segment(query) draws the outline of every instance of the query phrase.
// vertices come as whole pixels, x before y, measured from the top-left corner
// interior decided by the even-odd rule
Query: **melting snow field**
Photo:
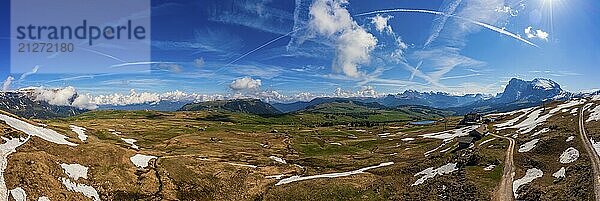
[[[561,155],[559,161],[559,162],[564,164],[569,163],[571,163],[575,161],[579,158],[579,151],[576,149],[572,147],[570,147],[564,151]]]
[[[131,148],[138,150],[139,148],[136,144],[135,146],[135,142],[137,142],[137,140],[133,139],[121,138],[121,140],[128,144],[130,144]]]
[[[26,193],[22,188],[18,187],[9,191],[14,200],[19,201],[26,201]]]
[[[357,174],[361,174],[368,170],[381,167],[388,166],[394,164],[393,162],[385,162],[387,163],[382,163],[378,165],[374,166],[367,167],[352,171],[339,173],[333,173],[317,175],[307,176],[302,177],[300,176],[294,176],[286,178],[281,180],[277,183],[275,184],[276,186],[289,183],[306,180],[321,178],[330,178],[343,177],[352,175]]]
[[[533,140],[532,140],[528,142],[527,142],[519,147],[518,152],[523,153],[523,152],[527,152],[533,149],[536,145],[539,140],[540,139],[535,139]]]
[[[518,196],[517,192],[519,188],[519,187],[532,181],[537,178],[539,178],[543,176],[543,172],[540,170],[536,168],[532,168],[527,170],[525,176],[522,178],[518,179],[513,182],[513,189],[514,197],[517,198],[518,198]]]
[[[69,191],[82,193],[85,197],[91,198],[95,201],[100,201],[99,195],[96,190],[91,186],[87,186],[89,185],[75,183],[66,178],[61,178],[61,180],[63,184]]]
[[[414,175],[415,177],[420,175],[424,175],[420,178],[414,183],[410,186],[414,186],[419,185],[423,183],[428,179],[433,178],[437,175],[441,175],[450,173],[459,169],[456,168],[457,163],[449,163],[447,164],[435,169],[432,167],[426,169]]]
[[[420,135],[420,136],[425,138],[440,139],[446,141],[450,141],[455,138],[468,135],[469,132],[476,129],[479,125],[473,125],[475,126],[470,126],[451,130],[434,133]]]
[[[71,130],[77,134],[79,139],[83,142],[87,141],[88,135],[85,134],[86,129],[84,128],[73,125],[71,125],[69,126]]]
[[[3,140],[6,141],[4,144],[0,144],[0,200],[8,200],[8,190],[5,183],[3,175],[8,163],[7,157],[11,154],[15,152],[16,152],[16,148],[20,146],[26,142],[30,138],[24,139],[15,138],[13,139],[9,139],[2,137]]]
[[[281,158],[274,156],[270,156],[269,158],[275,161],[283,164],[287,164],[285,160]]]
[[[506,115],[511,115],[522,112],[524,113],[520,115],[515,118],[512,119],[503,123],[497,124],[496,124],[493,126],[498,128],[495,130],[500,130],[505,129],[510,126],[514,125],[516,123],[521,119],[525,117],[531,110],[536,109],[534,108],[528,108],[520,110],[511,112],[512,113],[507,113],[499,114],[503,116]]]
[[[566,169],[564,167],[560,167],[562,168],[560,169],[552,175],[553,177],[557,178],[557,179],[562,177],[563,178],[565,177]]]
[[[143,168],[147,167],[150,160],[153,159],[158,158],[155,156],[151,156],[139,154],[133,155],[135,156],[130,157],[131,162],[136,166],[140,168]]]
[[[0,120],[5,121],[8,125],[29,135],[39,137],[47,141],[57,144],[62,144],[72,146],[77,146],[77,144],[67,141],[68,137],[64,135],[60,134],[53,130],[33,125],[26,122],[6,115],[0,114]]]
[[[77,180],[80,178],[82,178],[87,179],[88,167],[83,166],[79,164],[67,164],[63,163],[60,165],[66,174],[71,178],[75,180]]]

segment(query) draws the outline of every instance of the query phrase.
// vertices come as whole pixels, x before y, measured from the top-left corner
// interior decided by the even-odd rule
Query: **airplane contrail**
[[[400,8],[396,9],[390,9],[375,11],[367,12],[355,15],[353,16],[364,16],[368,15],[385,13],[396,12],[404,12],[425,13],[429,14],[438,15],[460,19],[480,26],[502,34],[509,36],[525,43],[532,46],[540,48],[537,45],[527,40],[520,37],[515,34],[505,30],[486,23],[476,21],[471,19],[458,16],[455,15],[433,10],[419,9],[407,9]],[[244,54],[232,61],[227,64],[226,67],[259,50],[269,45],[300,30],[307,28],[305,27],[301,27],[271,40],[256,48]],[[224,68],[219,68],[215,73],[219,71]]]
[[[166,64],[174,64],[177,62],[159,62],[147,61],[144,61],[140,62],[129,62],[120,64],[116,64],[109,67],[111,68],[122,67],[126,66],[141,65],[161,64],[163,63]]]
[[[502,34],[506,35],[523,42],[529,45],[540,48],[537,45],[527,40],[520,37],[515,34],[500,28],[494,26],[489,24],[462,17],[450,14],[447,14],[443,12],[433,10],[419,9],[408,9],[399,8],[395,9],[390,9],[382,10],[367,12],[355,15],[356,16],[362,16],[376,14],[396,12],[407,12],[424,13],[444,16],[451,17],[463,20],[480,26]]]
[[[299,29],[292,30],[292,31],[285,34],[267,42],[264,44],[242,55],[236,59],[227,64],[228,65],[230,65],[251,54],[259,50],[272,43],[277,41],[294,33],[305,28],[297,28]]]

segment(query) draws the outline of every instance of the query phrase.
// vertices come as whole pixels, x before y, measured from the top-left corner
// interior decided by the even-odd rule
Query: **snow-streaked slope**
[[[527,152],[533,149],[539,141],[539,139],[534,139],[530,141],[525,143],[519,147],[518,152],[523,153],[523,152]]]
[[[11,154],[15,152],[16,152],[16,148],[22,145],[27,141],[29,140],[29,138],[25,139],[21,139],[17,138],[9,139],[2,137],[2,139],[6,142],[2,144],[0,144],[0,200],[8,200],[8,191],[4,178],[4,172],[7,166],[8,162],[8,161],[7,157]]]
[[[53,130],[33,125],[21,120],[2,114],[0,114],[0,120],[5,121],[8,125],[29,135],[39,137],[47,141],[57,144],[62,144],[72,146],[77,146],[77,144],[67,141],[68,137],[57,132]]]

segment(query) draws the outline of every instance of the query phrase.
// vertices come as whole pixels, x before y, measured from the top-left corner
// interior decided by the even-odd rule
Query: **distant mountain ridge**
[[[236,99],[234,100],[224,100],[212,101],[196,103],[190,103],[185,105],[178,110],[181,111],[189,111],[212,110],[223,110],[233,112],[237,112],[253,114],[262,115],[275,115],[283,113],[269,104],[257,99]]]
[[[480,94],[454,95],[442,92],[421,92],[413,90],[409,90],[396,94],[390,94],[379,97],[352,97],[348,98],[332,97],[321,97],[315,98],[309,101],[300,101],[289,103],[268,103],[255,99],[248,99],[200,102],[201,103],[161,101],[156,103],[137,104],[121,106],[101,105],[99,109],[136,110],[155,110],[162,111],[220,109],[236,112],[242,112],[256,114],[275,114],[296,112],[319,105],[326,103],[343,102],[353,101],[357,104],[368,103],[375,103],[387,108],[396,108],[400,106],[420,106],[452,111],[456,114],[463,114],[474,111],[483,113],[505,111],[538,105],[545,101],[562,100],[594,94],[600,94],[600,91],[589,93],[573,93],[563,90],[560,85],[552,80],[543,78],[537,78],[529,81],[513,78],[508,83],[503,92],[495,96]]]

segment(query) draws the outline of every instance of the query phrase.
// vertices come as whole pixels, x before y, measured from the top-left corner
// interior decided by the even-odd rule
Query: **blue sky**
[[[424,91],[441,91],[460,94],[469,93],[499,93],[510,78],[532,79],[538,77],[551,78],[568,90],[575,91],[600,88],[596,74],[600,76],[600,41],[599,37],[600,2],[595,0],[453,0],[440,1],[400,0],[395,1],[339,0],[250,0],[244,1],[222,0],[205,0],[199,1],[171,0],[167,1],[152,1],[152,71],[138,74],[70,74],[38,73],[12,85],[12,89],[29,86],[61,87],[73,86],[80,91],[94,95],[113,93],[129,93],[130,89],[160,93],[177,90],[193,93],[206,94],[260,93],[293,96],[300,94],[332,94],[337,88],[358,93],[375,90],[380,94],[397,93],[409,89]],[[3,79],[9,75],[7,1],[3,1],[1,7],[0,64],[2,68],[0,75]],[[364,15],[360,13],[397,8],[443,12],[446,16],[420,12],[394,12]],[[481,22],[499,29],[495,31],[481,26]]]

